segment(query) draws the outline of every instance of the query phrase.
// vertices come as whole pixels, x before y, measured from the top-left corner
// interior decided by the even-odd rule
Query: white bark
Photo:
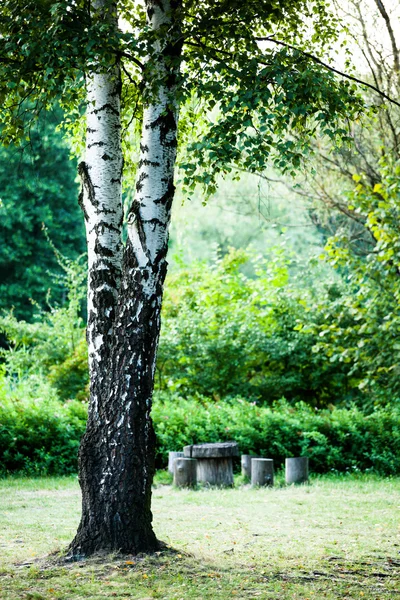
[[[96,244],[109,251],[108,261],[99,263],[97,267],[108,269],[110,264],[120,272],[122,255],[121,232],[122,212],[121,193],[122,155],[120,133],[120,105],[119,94],[116,89],[119,84],[119,75],[118,68],[114,67],[109,74],[94,74],[88,78],[87,94],[88,102],[87,119],[86,164],[94,192],[94,199],[90,198],[90,194],[85,194],[84,205],[88,217],[87,222],[88,255],[89,269],[98,262],[99,256],[96,250]],[[93,292],[90,297],[90,310],[93,310]],[[108,286],[104,283],[102,290]]]
[[[137,184],[137,195],[128,219],[128,234],[139,269],[149,268],[166,253],[168,241],[168,231],[173,193],[173,177],[176,154],[176,132],[178,113],[174,85],[169,84],[171,68],[166,66],[163,52],[169,41],[167,33],[156,45],[155,50],[157,57],[156,66],[153,71],[153,75],[159,83],[155,97],[144,110]],[[148,2],[148,23],[155,31],[171,22],[171,6],[169,0],[163,0],[159,2]],[[153,293],[155,284],[150,270],[145,290],[149,296]]]
[[[97,399],[96,387],[102,385],[102,373],[105,359],[112,334],[113,323],[121,276],[122,246],[121,233],[123,213],[122,208],[121,187],[123,160],[121,144],[120,107],[120,75],[119,66],[116,61],[106,71],[89,73],[87,77],[87,117],[86,152],[85,161],[80,164],[80,172],[83,184],[82,189],[81,202],[85,217],[88,252],[88,318],[87,333],[93,409],[94,415],[97,415]],[[117,28],[116,15],[105,0],[93,0],[92,9],[94,15],[98,12],[112,20]]]

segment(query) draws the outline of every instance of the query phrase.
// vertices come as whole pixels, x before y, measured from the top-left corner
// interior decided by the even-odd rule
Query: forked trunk
[[[85,213],[89,251],[88,332],[91,391],[88,425],[82,441],[79,455],[80,483],[82,491],[82,518],[75,538],[69,547],[72,555],[87,555],[99,550],[113,550],[131,553],[154,551],[159,545],[152,528],[151,487],[154,470],[155,438],[150,414],[156,357],[160,328],[160,316],[163,288],[167,267],[168,228],[174,191],[173,178],[176,153],[177,121],[177,106],[175,101],[180,49],[179,43],[173,43],[176,33],[174,17],[177,6],[165,1],[147,1],[148,23],[162,34],[153,46],[154,69],[149,64],[149,70],[158,82],[156,93],[144,111],[137,193],[127,218],[128,240],[122,252],[121,235],[122,212],[121,205],[121,164],[119,102],[119,73],[117,64],[109,72],[91,75],[88,87],[89,101],[86,163],[81,166],[83,181],[83,206]],[[98,1],[94,9],[101,10],[105,3]]]

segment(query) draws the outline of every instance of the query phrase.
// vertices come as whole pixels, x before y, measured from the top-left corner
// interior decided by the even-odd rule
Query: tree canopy
[[[229,172],[233,163],[252,171],[262,170],[268,158],[282,170],[298,167],[301,159],[310,149],[310,138],[318,132],[337,140],[347,138],[346,122],[360,113],[363,104],[353,83],[339,78],[309,58],[304,52],[312,50],[316,56],[322,56],[338,40],[340,27],[325,0],[288,2],[280,1],[220,2],[183,2],[179,9],[179,37],[184,46],[181,56],[170,59],[180,62],[179,102],[187,107],[181,111],[179,137],[181,150],[179,162],[185,173],[184,181],[187,187],[200,182],[211,191],[215,188],[216,174]],[[87,2],[72,0],[52,1],[6,0],[0,11],[0,32],[3,42],[0,52],[0,122],[2,143],[27,136],[27,115],[34,119],[40,110],[56,100],[70,113],[67,123],[78,122],[85,103],[84,85],[86,72],[94,67],[106,69],[115,55],[121,63],[123,84],[122,101],[125,123],[135,117],[140,120],[143,105],[150,100],[160,82],[151,65],[152,43],[165,34],[164,28],[154,33],[146,25],[146,14],[141,4],[122,2],[118,5],[122,29],[115,30],[106,19],[91,15]],[[281,40],[290,40],[292,48],[278,45]]]

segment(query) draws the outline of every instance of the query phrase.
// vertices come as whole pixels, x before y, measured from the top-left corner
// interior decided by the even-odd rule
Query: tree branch
[[[142,62],[140,61],[135,57],[128,53],[124,52],[118,52],[118,56],[126,58],[131,61],[135,64],[142,70],[144,70],[144,66]]]
[[[399,50],[398,50],[395,37],[391,23],[390,18],[381,0],[375,0],[375,2],[381,15],[385,22],[391,42],[393,54],[394,63],[394,67],[398,77],[400,77],[400,69]]]
[[[358,84],[369,88],[376,92],[384,98],[390,102],[400,107],[400,102],[398,102],[386,94],[381,90],[377,87],[353,76],[342,72],[335,68],[327,64],[317,57],[292,45],[282,41],[274,39],[273,37],[255,37],[256,41],[265,41],[274,43],[298,52],[304,56],[309,58],[326,69],[354,82],[358,83]]]

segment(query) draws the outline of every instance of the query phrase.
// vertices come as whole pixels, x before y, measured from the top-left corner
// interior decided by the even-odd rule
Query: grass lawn
[[[400,478],[387,479],[370,476],[330,477],[312,478],[311,485],[253,490],[246,486],[227,490],[177,490],[162,484],[155,489],[153,499],[154,525],[159,538],[171,546],[171,550],[148,557],[120,556],[103,556],[72,564],[58,562],[48,554],[64,549],[73,536],[79,520],[80,494],[76,478],[0,479],[0,597],[7,600],[150,599],[245,599],[249,598],[314,600],[339,598],[400,599]]]

